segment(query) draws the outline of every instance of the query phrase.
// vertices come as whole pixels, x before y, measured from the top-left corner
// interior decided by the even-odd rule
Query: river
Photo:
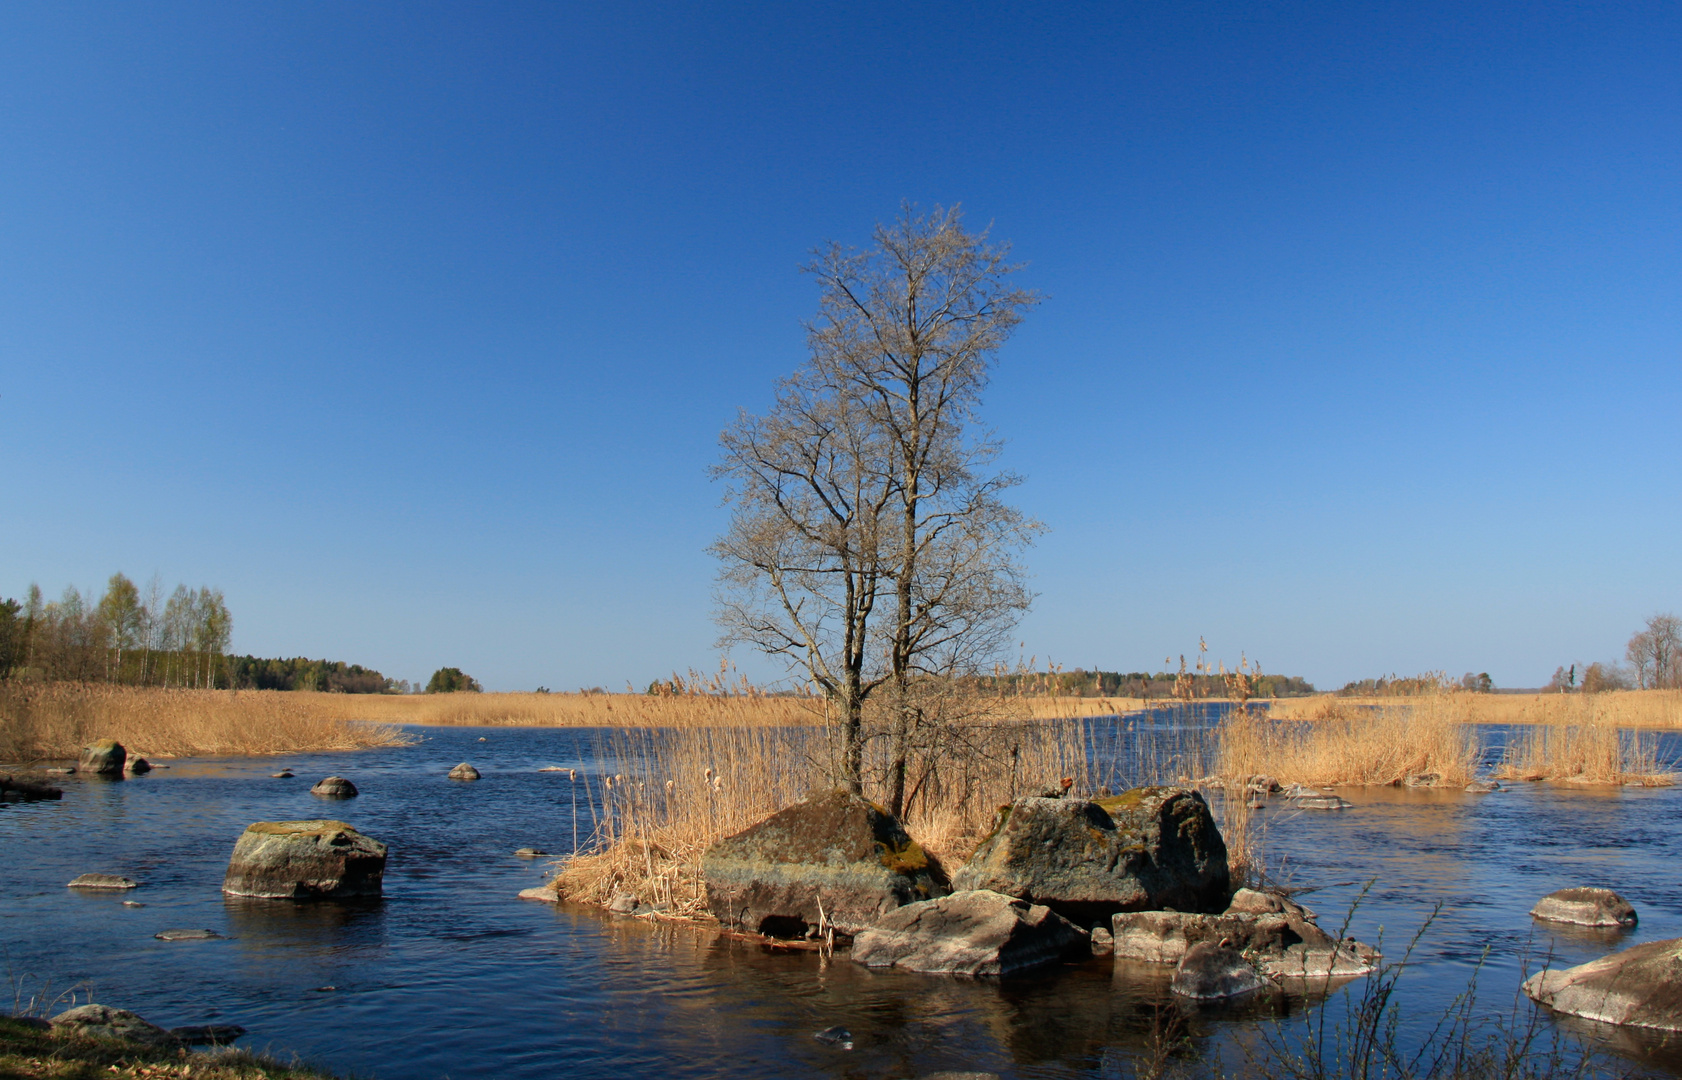
[[[842,958],[776,954],[699,929],[515,900],[518,890],[540,883],[549,861],[516,859],[520,846],[563,854],[572,846],[572,787],[565,772],[538,772],[545,765],[594,768],[594,732],[571,728],[414,728],[423,741],[409,747],[257,759],[174,759],[169,769],[119,782],[68,776],[64,801],[0,807],[0,948],[10,991],[21,999],[62,994],[133,1009],[162,1026],[236,1022],[250,1031],[240,1045],[362,1076],[416,1078],[922,1076],[942,1070],[980,1070],[1006,1077],[1127,1076],[1167,1009],[1166,973],[1128,968],[1102,958],[1004,982],[869,971]],[[1529,1016],[1515,995],[1525,964],[1571,965],[1641,941],[1682,936],[1682,791],[1532,784],[1490,795],[1408,789],[1344,790],[1355,807],[1339,812],[1261,811],[1270,873],[1297,888],[1332,930],[1367,885],[1348,932],[1396,957],[1440,903],[1398,986],[1406,1039],[1418,1039],[1478,972],[1481,1010]],[[250,821],[339,816],[391,846],[383,901],[361,905],[226,902],[218,890],[233,842]],[[1539,896],[1574,883],[1613,886],[1638,908],[1640,927],[1614,935],[1547,927],[1526,914]],[[1271,1024],[1251,1008],[1190,1010],[1193,1049],[1184,1064],[1237,1070]],[[1622,1040],[1624,1060],[1661,1075],[1682,1075],[1682,1060],[1659,1040]],[[64,882],[83,872],[123,873],[145,884],[125,896],[67,890]],[[1321,1003],[1293,1003],[1284,1034],[1323,1014],[1335,1026],[1361,980]],[[312,781],[334,773],[352,778],[363,794],[350,802],[324,802],[307,793]],[[167,928],[211,928],[224,940],[163,942],[152,935]],[[447,782],[443,773],[465,759],[484,773],[477,783]],[[852,1034],[851,1050],[820,1042],[813,1033],[839,1024]],[[1608,1032],[1561,1029],[1567,1045]],[[1661,751],[1673,761],[1681,748],[1668,736]]]

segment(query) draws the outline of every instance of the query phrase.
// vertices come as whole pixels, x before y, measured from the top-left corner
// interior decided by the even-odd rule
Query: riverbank
[[[65,683],[15,684],[0,685],[0,761],[15,763],[77,757],[82,747],[99,738],[113,738],[134,754],[150,758],[279,754],[403,745],[413,740],[393,724],[357,722],[337,704],[320,700],[350,696],[267,691],[188,690]]]
[[[300,1066],[289,1066],[267,1057],[231,1050],[205,1054],[126,1041],[74,1036],[43,1028],[38,1021],[15,1017],[0,1017],[0,1078],[27,1080],[88,1080],[99,1078],[190,1078],[194,1080],[333,1080],[331,1074]]]

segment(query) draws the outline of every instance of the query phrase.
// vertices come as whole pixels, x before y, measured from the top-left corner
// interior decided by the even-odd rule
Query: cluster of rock
[[[57,787],[38,782],[6,775],[0,775],[0,803],[16,803],[63,799],[63,790]]]
[[[853,959],[868,966],[971,975],[1006,975],[1073,956],[1113,950],[1119,958],[1177,965],[1174,987],[1189,996],[1203,998],[1248,994],[1290,976],[1351,975],[1373,970],[1378,954],[1356,942],[1338,942],[1318,928],[1310,911],[1281,897],[1231,887],[1226,848],[1207,805],[1198,791],[1155,786],[1097,799],[1024,797],[1001,809],[997,823],[966,864],[949,880],[888,811],[848,791],[818,793],[711,847],[701,861],[709,911],[726,926],[781,937],[851,935]]]
[[[1641,944],[1565,970],[1544,970],[1528,978],[1522,988],[1531,998],[1555,1011],[1605,1023],[1667,1031],[1682,1031],[1682,939],[1669,939]],[[1543,898],[1530,912],[1536,919],[1616,932],[1635,926],[1638,920],[1634,907],[1612,890],[1601,888],[1579,887],[1560,890]]]

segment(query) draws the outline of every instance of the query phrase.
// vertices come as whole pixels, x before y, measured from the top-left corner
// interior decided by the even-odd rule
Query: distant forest
[[[32,585],[24,600],[0,599],[0,679],[43,682],[76,681],[164,687],[305,690],[352,693],[403,693],[413,689],[407,681],[386,679],[380,672],[354,664],[305,658],[275,659],[227,655],[233,620],[220,589],[178,587],[166,594],[156,578],[143,590],[120,572],[109,579],[104,594],[96,599],[69,586],[57,600],[45,600],[39,587]]]
[[[977,684],[984,690],[1040,696],[1169,698],[1183,695],[1198,698],[1225,697],[1232,693],[1232,675],[1223,673],[1169,672],[1117,672],[1076,669],[1071,671],[1001,673],[978,677]],[[1263,698],[1305,696],[1316,692],[1312,684],[1300,676],[1249,674],[1250,696]]]

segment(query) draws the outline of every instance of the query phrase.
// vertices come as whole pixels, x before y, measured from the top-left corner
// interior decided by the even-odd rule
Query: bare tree
[[[780,385],[775,407],[764,417],[742,416],[723,438],[724,458],[714,473],[730,482],[731,530],[712,547],[724,563],[720,617],[728,643],[744,642],[794,660],[840,711],[845,738],[843,780],[861,791],[866,702],[886,685],[891,718],[887,797],[895,814],[904,810],[908,762],[920,726],[948,722],[949,710],[928,710],[932,697],[915,683],[974,673],[992,658],[1031,600],[1015,555],[1041,528],[1002,501],[1001,494],[1020,480],[991,468],[1000,446],[975,415],[998,351],[1036,296],[1009,285],[1008,251],[964,230],[957,209],[920,215],[906,205],[892,225],[877,227],[872,248],[862,253],[829,244],[808,268],[821,283],[820,313],[807,329],[811,358],[796,376]]]
[[[1012,285],[1008,246],[990,246],[985,235],[965,232],[958,207],[920,215],[906,203],[893,223],[876,227],[872,249],[858,253],[830,243],[809,267],[823,289],[819,317],[808,327],[813,367],[838,395],[858,399],[887,444],[893,476],[893,529],[885,534],[894,598],[889,659],[894,715],[887,798],[896,815],[904,809],[908,761],[916,729],[937,715],[920,707],[911,683],[919,677],[949,678],[978,671],[1025,612],[1031,598],[1014,555],[1041,528],[1002,501],[1000,494],[1021,481],[1012,473],[991,471],[1001,445],[976,415],[999,350],[1038,296]]]
[[[1636,683],[1641,689],[1662,688],[1675,688],[1682,685],[1682,620],[1672,614],[1658,614],[1648,618],[1645,629],[1632,636],[1626,648],[1626,657],[1634,669]]]

